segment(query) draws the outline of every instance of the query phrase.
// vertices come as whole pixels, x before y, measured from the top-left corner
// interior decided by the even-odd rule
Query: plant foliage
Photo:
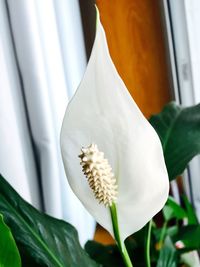
[[[10,230],[8,226],[4,223],[3,217],[0,213],[0,266],[3,267],[20,267],[21,265],[21,259],[14,239]]]
[[[178,105],[174,102],[172,102],[165,106],[161,113],[155,115],[150,118],[150,122],[155,129],[159,136],[162,144],[166,164],[170,180],[174,180],[177,176],[182,174],[185,169],[192,158],[200,153],[200,104],[195,106],[185,108]]]
[[[0,178],[0,213],[3,214],[6,224],[10,227],[17,243],[20,253],[25,260],[26,258],[26,266],[37,266],[60,267],[80,267],[80,262],[82,267],[98,267],[98,264],[91,260],[85,251],[81,247],[78,240],[77,232],[73,226],[61,220],[56,219],[40,212],[21,198],[17,193],[5,180],[1,175]]]

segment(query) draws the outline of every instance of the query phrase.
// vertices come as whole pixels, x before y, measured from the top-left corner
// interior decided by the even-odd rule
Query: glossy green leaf
[[[123,267],[124,263],[119,252],[119,250],[116,245],[103,245],[97,242],[93,241],[88,241],[85,246],[85,248],[90,257],[94,259],[104,267]],[[134,267],[144,267],[145,261],[145,238],[144,240],[146,230],[146,226],[140,230],[129,237],[125,240],[126,247],[127,249]],[[153,235],[151,239],[152,243],[151,250],[151,260],[154,265],[157,260],[157,254],[158,254],[153,245],[155,243],[155,239]]]
[[[25,256],[26,262],[31,262],[23,266],[37,266],[60,267],[96,267],[99,265],[90,259],[86,252],[82,249],[78,241],[78,237],[77,232],[74,227],[64,221],[53,218],[40,212],[23,200],[10,185],[6,182],[2,176],[0,176],[0,211],[3,215],[6,223],[10,228],[17,243],[20,253],[24,259]]]
[[[183,195],[182,198],[183,202],[187,215],[188,220],[188,224],[198,224],[198,219],[196,215],[195,211],[192,205],[189,201],[186,195]]]
[[[150,122],[157,132],[160,138],[163,148],[165,160],[170,180],[175,179],[178,175],[182,174],[186,167],[193,157],[200,153],[200,104],[192,107],[183,108],[172,102],[165,106],[161,113],[153,116],[150,118]]]
[[[3,216],[0,214],[0,267],[20,267],[21,265],[21,259],[15,241],[9,228],[4,222],[3,220]]]
[[[164,244],[163,248],[161,249],[158,261],[156,267],[177,267],[177,256],[176,249],[175,249],[171,240],[169,237],[167,237]]]
[[[90,257],[94,259],[100,264],[102,264],[103,267],[120,267],[124,266],[124,264],[120,254],[119,251],[118,247],[115,245],[103,245],[97,242],[93,241],[88,241],[85,246],[85,249],[90,256]]]
[[[171,219],[182,219],[187,217],[187,215],[184,209],[177,203],[173,197],[169,196],[169,197],[162,211],[163,211],[163,214],[166,221],[169,221]]]
[[[174,238],[174,242],[181,241],[183,245],[183,248],[179,250],[183,252],[187,251],[196,250],[200,249],[200,225],[188,225],[180,228],[178,233]]]
[[[97,242],[93,241],[88,241],[85,246],[85,248],[90,257],[94,259],[104,267],[125,267],[124,263],[119,252],[119,250],[116,245],[103,245]],[[126,246],[128,251],[134,267],[144,267],[144,247],[138,247],[138,246],[135,240],[131,237],[129,237],[126,241]]]

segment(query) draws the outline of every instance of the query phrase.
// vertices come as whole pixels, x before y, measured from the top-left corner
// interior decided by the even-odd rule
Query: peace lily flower
[[[104,31],[98,15],[97,16],[97,22],[96,35],[93,47],[87,68],[83,78],[75,94],[67,108],[63,122],[61,133],[61,147],[63,160],[68,181],[72,189],[77,196],[86,208],[93,216],[99,224],[109,231],[112,236],[116,239],[116,230],[113,225],[113,216],[117,215],[117,227],[120,233],[121,241],[144,226],[156,213],[161,210],[167,200],[169,188],[168,177],[163,155],[161,144],[157,134],[145,118],[128,92],[123,82],[118,74],[110,57]],[[112,209],[112,217],[110,212]]]
[[[89,185],[93,191],[96,199],[99,200],[99,203],[103,203],[106,207],[111,206],[112,206],[112,204],[116,202],[117,198],[117,190],[116,179],[108,162],[104,157],[104,153],[99,151],[97,145],[93,144],[92,144],[87,148],[83,148],[81,149],[82,153],[79,157],[81,158],[81,163],[83,171],[88,180]]]

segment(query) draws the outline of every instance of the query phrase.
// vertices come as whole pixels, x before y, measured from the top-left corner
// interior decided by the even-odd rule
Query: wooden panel
[[[129,90],[132,96],[146,117],[149,117],[152,113],[156,113],[160,111],[164,104],[170,100],[170,85],[168,75],[166,60],[166,54],[161,19],[159,4],[159,0],[122,0],[118,1],[114,0],[97,0],[97,4],[100,11],[101,19],[105,30],[111,55],[117,69]]]
[[[114,244],[115,242],[114,240],[108,232],[103,228],[99,225],[97,225],[95,233],[94,240],[105,245]]]

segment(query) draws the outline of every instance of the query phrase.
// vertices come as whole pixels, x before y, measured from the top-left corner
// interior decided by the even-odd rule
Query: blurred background
[[[38,208],[58,218],[62,218],[71,223],[78,229],[82,245],[95,234],[95,239],[104,243],[112,242],[109,236],[99,227],[97,229],[94,221],[72,193],[67,183],[61,159],[59,144],[59,135],[62,121],[67,104],[74,93],[83,76],[91,52],[95,34],[95,1],[89,0],[0,0],[0,158],[0,172],[24,198]],[[164,105],[172,100],[187,107],[200,101],[200,33],[199,29],[200,21],[200,0],[118,0],[96,0],[99,9],[101,20],[105,30],[111,55],[116,67],[132,96],[144,114],[148,118],[153,114],[160,112]],[[198,156],[192,162],[183,177],[180,184],[172,182],[172,190],[175,197],[179,202],[179,191],[182,186],[195,207],[200,220],[200,162]]]

